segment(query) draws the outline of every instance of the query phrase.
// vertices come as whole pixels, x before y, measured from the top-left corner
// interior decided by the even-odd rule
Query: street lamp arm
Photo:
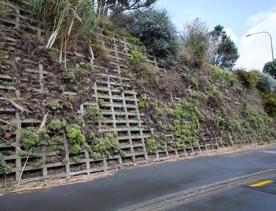
[[[254,35],[265,33],[269,35],[271,37],[272,37],[270,33],[266,31],[262,31],[260,32],[254,33],[246,35],[248,37]]]
[[[273,43],[272,36],[269,32],[265,31],[260,31],[262,32],[251,33],[253,34],[247,34],[246,37],[247,37],[251,36],[265,33],[265,34],[269,35],[271,48],[272,60],[274,60],[274,56]]]

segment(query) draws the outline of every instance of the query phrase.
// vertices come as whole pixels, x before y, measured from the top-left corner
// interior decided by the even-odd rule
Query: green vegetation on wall
[[[146,149],[148,153],[153,153],[157,151],[160,146],[156,143],[156,141],[154,137],[152,137],[148,138],[145,142],[146,146]]]
[[[108,133],[104,134],[101,138],[97,138],[93,133],[90,138],[92,138],[92,145],[89,150],[92,157],[97,158],[107,157],[108,158],[113,156],[117,154],[119,154],[124,157],[124,153],[120,150],[120,145],[118,141],[118,137],[117,133],[113,133],[115,132],[111,133]]]
[[[75,124],[71,124],[66,126],[66,136],[67,136],[70,147],[70,152],[71,150],[72,154],[78,154],[83,150],[85,149],[86,145],[86,139],[81,130],[80,126]]]
[[[84,118],[88,121],[90,121],[94,123],[100,122],[98,121],[100,120],[102,116],[101,111],[97,106],[88,106],[85,111]]]
[[[0,174],[4,174],[5,175],[10,173],[11,171],[10,167],[8,166],[4,158],[4,154],[3,156],[0,152]]]

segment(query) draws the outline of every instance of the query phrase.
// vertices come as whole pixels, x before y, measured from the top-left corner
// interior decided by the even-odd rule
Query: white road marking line
[[[272,151],[268,150],[269,151],[262,151],[265,153],[272,154],[276,154],[276,151]]]

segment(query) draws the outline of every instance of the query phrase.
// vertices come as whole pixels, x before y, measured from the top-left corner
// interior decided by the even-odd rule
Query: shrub
[[[266,63],[263,69],[263,72],[268,74],[271,75],[275,80],[276,78],[276,59],[270,62]]]
[[[260,91],[264,92],[268,92],[268,93],[276,91],[276,79],[274,79],[269,75],[265,73],[261,73],[261,72],[259,73],[261,78],[257,85],[257,87]]]
[[[184,35],[182,38],[183,41],[181,53],[183,53],[179,56],[182,58],[181,61],[185,63],[187,59],[183,59],[183,56],[184,53],[186,58],[188,54],[191,59],[187,65],[193,65],[191,66],[200,68],[207,60],[209,45],[209,40],[208,29],[204,23],[199,21],[199,19],[196,19],[190,23],[186,24],[185,30],[184,31]]]
[[[236,73],[239,79],[242,83],[242,84],[248,88],[255,88],[257,84],[258,84],[261,79],[260,75],[258,75],[260,74],[254,71],[248,72],[244,70],[237,70]]]
[[[168,16],[167,12],[164,10],[147,9],[149,10],[140,10],[129,14],[122,18],[128,21],[115,21],[120,27],[124,28],[128,31],[134,36],[138,38],[146,47],[149,53],[156,56],[160,61],[161,65],[167,66],[174,65],[176,62],[178,52],[178,48],[176,31]]]
[[[263,93],[262,95],[263,99],[266,112],[270,115],[276,117],[276,93]]]

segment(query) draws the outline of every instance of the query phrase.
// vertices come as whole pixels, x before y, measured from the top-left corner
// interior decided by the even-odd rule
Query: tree
[[[211,63],[219,67],[228,69],[232,69],[234,66],[236,62],[239,57],[238,50],[235,44],[227,34],[223,26],[219,25],[218,25],[216,26],[215,26],[214,30],[209,33],[213,45],[211,50],[210,57]]]
[[[103,12],[106,16],[108,12],[108,9],[111,10],[111,17],[112,17],[116,16],[124,11],[136,10],[142,8],[147,8],[157,1],[158,0],[97,0],[99,6],[100,4],[103,11]]]
[[[263,70],[263,72],[268,74],[271,75],[275,80],[276,78],[276,59],[270,62],[267,62],[264,67]]]
[[[166,11],[164,10],[146,9],[148,10],[139,10],[133,13],[122,16],[114,22],[116,24],[125,29],[131,34],[139,39],[144,44],[147,49],[149,53],[157,57],[161,63],[165,66],[173,65],[176,62],[178,50],[177,36],[175,28],[170,19]]]

